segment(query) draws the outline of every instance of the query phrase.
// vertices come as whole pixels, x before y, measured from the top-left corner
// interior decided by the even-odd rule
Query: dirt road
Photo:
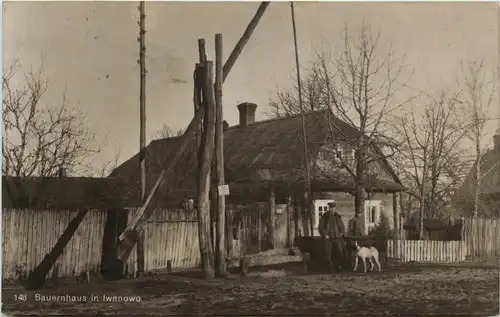
[[[248,277],[244,279],[234,276],[227,280],[199,281],[192,278],[174,277],[165,275],[146,278],[141,280],[131,280],[83,285],[61,285],[59,289],[27,292],[19,288],[5,288],[2,293],[3,313],[10,315],[53,315],[60,314],[83,315],[108,314],[183,315],[268,315],[354,315],[438,314],[447,315],[497,315],[499,310],[499,277],[498,268],[445,268],[409,266],[409,269],[395,269],[380,273],[350,273],[298,275],[291,272],[273,271]]]

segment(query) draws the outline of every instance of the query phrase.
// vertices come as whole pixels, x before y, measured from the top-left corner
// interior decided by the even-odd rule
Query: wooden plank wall
[[[400,259],[401,262],[409,262],[413,261],[418,262],[440,263],[465,261],[466,257],[467,249],[466,245],[464,241],[442,241],[420,240],[393,240],[388,240],[387,242],[388,254],[389,258],[395,258]],[[396,254],[395,243],[397,246],[398,254]]]
[[[2,270],[4,279],[16,279],[16,265],[24,265],[27,271],[31,272],[43,259],[55,244],[71,220],[77,215],[79,211],[61,210],[38,210],[16,209],[3,209],[2,219],[3,225],[3,262]],[[90,210],[51,271],[48,276],[64,277],[77,275],[86,270],[93,272],[100,272],[102,252],[102,245],[106,215],[105,211],[95,210]]]
[[[56,210],[22,210],[11,209],[3,211],[3,278],[15,278],[16,265],[26,263],[27,270],[32,271],[56,243],[71,219],[77,215],[78,211]],[[173,271],[200,267],[200,260],[198,237],[198,228],[196,212],[188,212],[178,209],[158,209],[148,222],[145,232],[145,272],[167,269],[167,261],[171,261]],[[106,211],[90,210],[86,217],[53,269],[49,273],[50,277],[56,270],[58,277],[74,276],[86,270],[99,272],[102,258],[102,248],[106,216]],[[240,229],[239,239],[233,241],[233,257],[266,250],[267,228],[266,224],[268,208],[267,203],[259,203],[248,206],[236,206],[240,209],[245,209]],[[287,211],[285,205],[277,205],[281,212],[276,215],[275,232],[275,248],[287,248]],[[136,260],[136,248],[134,247],[125,267],[125,273],[129,276],[133,276],[137,273]],[[137,209],[128,209],[128,222],[135,213]]]
[[[500,256],[500,227],[499,218],[482,218],[478,217],[474,218],[470,217],[465,219],[465,224],[463,233],[465,242],[467,246],[468,255],[472,255],[473,251],[475,256],[482,257],[496,257]]]

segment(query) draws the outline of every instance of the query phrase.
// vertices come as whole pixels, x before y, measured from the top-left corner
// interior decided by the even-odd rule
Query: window
[[[375,223],[377,220],[377,208],[374,206],[371,207],[370,219],[370,223]]]
[[[323,211],[323,207],[320,206],[319,209],[320,213],[321,212]]]
[[[336,149],[335,158],[341,160],[342,160],[343,154],[343,150],[342,146],[338,145],[337,144]]]
[[[365,203],[365,223],[367,227],[366,228],[368,229],[376,224],[380,222],[381,213],[383,212],[382,201],[376,200],[366,200]]]

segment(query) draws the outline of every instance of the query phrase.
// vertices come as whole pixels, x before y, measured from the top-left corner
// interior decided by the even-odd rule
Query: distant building
[[[494,142],[493,148],[488,150],[481,158],[480,168],[482,177],[479,204],[478,216],[485,217],[496,217],[500,216],[500,131],[499,129],[493,138]],[[455,207],[457,215],[467,217],[472,216],[474,208],[474,201],[476,170],[477,162],[475,162],[465,179],[463,185],[458,189],[453,198],[453,204]]]

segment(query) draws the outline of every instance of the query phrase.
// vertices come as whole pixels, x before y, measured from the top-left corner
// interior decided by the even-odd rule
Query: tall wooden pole
[[[140,51],[139,49],[140,79],[140,166],[141,182],[140,199],[142,205],[145,201],[146,189],[146,164],[145,160],[146,136],[146,75],[145,56],[146,52],[145,39],[145,4],[142,0],[139,5],[140,17],[139,24],[140,30],[139,35]],[[144,233],[138,236],[137,253],[137,264],[138,276],[143,276],[145,263],[144,256]]]
[[[302,125],[302,129],[304,148],[305,170],[306,182],[307,198],[306,202],[309,213],[309,218],[311,236],[313,234],[314,220],[314,213],[312,199],[313,199],[312,194],[310,180],[310,175],[309,156],[307,142],[307,135],[304,116],[304,112],[303,108],[301,82],[298,51],[297,36],[295,18],[294,3],[290,1],[291,11],[291,15],[293,31],[293,36],[295,52],[296,71],[299,99],[299,104],[301,116]]]
[[[214,265],[214,256],[210,241],[211,223],[209,204],[210,182],[212,156],[215,143],[215,107],[213,89],[212,71],[213,63],[207,60],[204,65],[203,106],[205,110],[204,126],[201,139],[200,154],[200,166],[198,172],[198,206],[197,210],[198,214],[198,230],[200,250],[203,270],[206,280],[215,276]]]
[[[216,178],[218,186],[225,184],[224,165],[223,136],[223,119],[222,96],[223,61],[223,51],[222,34],[215,34],[215,83],[214,87],[215,93],[216,123],[215,141],[216,151]],[[226,276],[225,249],[225,195],[218,195],[217,203],[216,232],[216,274],[219,276]],[[217,193],[217,188],[214,189]]]

